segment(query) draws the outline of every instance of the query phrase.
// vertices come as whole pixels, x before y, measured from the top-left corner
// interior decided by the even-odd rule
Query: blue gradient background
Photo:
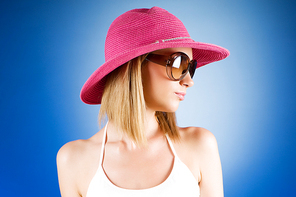
[[[197,69],[194,85],[189,91],[177,112],[179,126],[199,126],[207,128],[214,133],[218,141],[224,176],[225,197],[283,196],[288,197],[296,196],[296,160],[295,135],[296,97],[295,82],[296,70],[294,61],[295,53],[296,18],[294,1],[256,0],[245,0],[229,1],[219,0],[203,1],[197,0],[145,1],[121,1],[117,0],[101,1],[62,1],[1,1],[0,6],[0,81],[0,129],[1,133],[0,144],[0,196],[59,196],[55,159],[58,149],[68,141],[83,138],[88,138],[98,131],[97,116],[100,106],[90,106],[81,102],[79,97],[80,89],[90,74],[104,62],[104,42],[108,27],[117,16],[132,8],[159,6],[165,8],[183,21],[193,39],[199,41],[217,44],[229,49],[231,53],[228,59]]]

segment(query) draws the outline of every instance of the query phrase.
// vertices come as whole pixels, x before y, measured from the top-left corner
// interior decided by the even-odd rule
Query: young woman
[[[105,46],[105,54],[106,62],[93,73],[82,88],[81,95],[82,101],[88,104],[101,104],[100,113],[101,120],[107,115],[108,121],[105,127],[89,139],[70,142],[64,145],[58,153],[57,158],[58,174],[61,193],[62,197],[70,197],[81,196],[85,197],[126,196],[187,196],[218,197],[223,196],[222,172],[216,139],[207,129],[194,127],[180,128],[176,126],[175,114],[180,102],[184,99],[187,89],[195,84],[192,79],[195,69],[209,63],[226,58],[230,54],[227,50],[218,46],[194,41],[190,37],[186,29],[180,20],[165,10],[158,7],[154,7],[150,9],[136,9],[128,11],[117,18],[111,25],[107,34]]]

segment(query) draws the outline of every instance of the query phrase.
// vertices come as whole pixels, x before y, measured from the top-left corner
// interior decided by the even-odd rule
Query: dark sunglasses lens
[[[196,68],[197,64],[196,60],[193,60],[190,62],[190,66],[189,73],[191,77],[192,78],[193,78]]]
[[[181,55],[179,55],[175,57],[171,64],[172,71],[171,73],[173,78],[177,80],[182,78],[183,77],[187,74],[189,64],[189,60],[187,56]]]

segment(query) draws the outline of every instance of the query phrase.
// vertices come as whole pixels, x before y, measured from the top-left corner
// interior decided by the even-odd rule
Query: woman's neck
[[[147,109],[146,108],[145,121],[144,123],[145,129],[144,133],[145,132],[148,143],[149,143],[149,140],[153,139],[160,136],[160,134],[163,135],[161,131],[158,123],[155,116],[155,111],[154,111]],[[109,121],[107,130],[108,134],[108,141],[111,142],[120,142],[125,144],[132,149],[136,148],[137,147],[133,141],[126,135],[122,133],[124,132],[119,131],[115,124],[111,121]]]

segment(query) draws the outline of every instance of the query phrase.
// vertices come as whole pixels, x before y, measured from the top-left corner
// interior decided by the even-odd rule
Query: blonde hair
[[[105,86],[101,102],[101,106],[99,114],[99,122],[101,123],[105,116],[107,116],[109,120],[115,123],[118,128],[139,146],[146,145],[147,141],[145,134],[145,104],[142,81],[142,66],[146,66],[147,61],[145,61],[147,54],[133,59],[111,72],[107,77]],[[179,139],[178,127],[176,125],[176,120],[175,113],[167,112],[156,112],[155,116],[162,131],[166,134],[173,140]]]

